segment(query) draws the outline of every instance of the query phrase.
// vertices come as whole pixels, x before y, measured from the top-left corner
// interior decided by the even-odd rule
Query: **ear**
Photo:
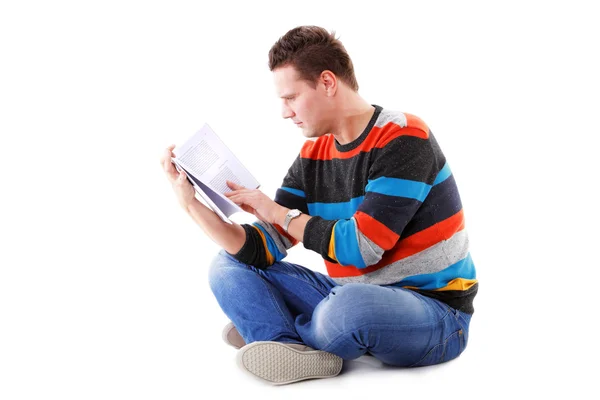
[[[332,96],[336,93],[337,89],[337,79],[334,73],[328,70],[324,70],[321,74],[320,78],[321,82],[324,86],[324,88],[328,97]]]

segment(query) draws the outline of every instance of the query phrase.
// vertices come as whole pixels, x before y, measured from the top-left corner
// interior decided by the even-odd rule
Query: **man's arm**
[[[303,242],[304,233],[307,222],[313,217],[303,213],[298,217],[293,219],[290,223],[288,227],[288,234],[289,234],[300,242]],[[286,214],[290,209],[279,205],[280,208],[277,219],[275,223],[281,227],[283,227]]]
[[[240,225],[235,223],[229,224],[225,222],[214,212],[195,198],[185,209],[185,210],[192,218],[214,242],[231,254],[236,254],[242,247],[246,240],[246,234],[244,228]]]
[[[246,232],[242,226],[234,223],[230,224],[225,222],[215,213],[195,198],[195,190],[188,180],[185,172],[176,170],[172,162],[173,152],[175,145],[171,145],[165,149],[160,160],[161,165],[168,179],[171,184],[180,206],[182,207],[213,241],[229,252],[235,254],[241,249],[246,240]]]

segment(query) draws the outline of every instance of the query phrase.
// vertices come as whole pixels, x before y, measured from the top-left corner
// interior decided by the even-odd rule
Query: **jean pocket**
[[[459,329],[444,340],[444,342],[435,346],[418,362],[409,367],[417,367],[433,365],[452,360],[460,355],[464,349],[464,333],[462,329]]]

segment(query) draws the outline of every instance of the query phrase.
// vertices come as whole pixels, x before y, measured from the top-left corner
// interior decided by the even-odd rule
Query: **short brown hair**
[[[308,81],[314,85],[321,73],[325,70],[329,70],[355,91],[358,91],[358,84],[354,72],[353,64],[347,52],[341,42],[335,36],[335,31],[329,33],[326,29],[316,26],[299,26],[289,31],[276,42],[269,51],[269,67],[271,71],[279,67],[290,65],[294,66],[299,73],[301,79]]]

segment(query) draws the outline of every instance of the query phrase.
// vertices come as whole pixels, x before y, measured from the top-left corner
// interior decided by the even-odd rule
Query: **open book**
[[[223,194],[232,190],[226,185],[226,180],[232,181],[249,189],[255,189],[261,186],[258,182],[225,145],[210,127],[206,124],[182,145],[172,150],[175,155],[172,160],[178,171],[183,170],[195,190],[211,209],[224,221],[230,224],[229,216],[243,210]]]

